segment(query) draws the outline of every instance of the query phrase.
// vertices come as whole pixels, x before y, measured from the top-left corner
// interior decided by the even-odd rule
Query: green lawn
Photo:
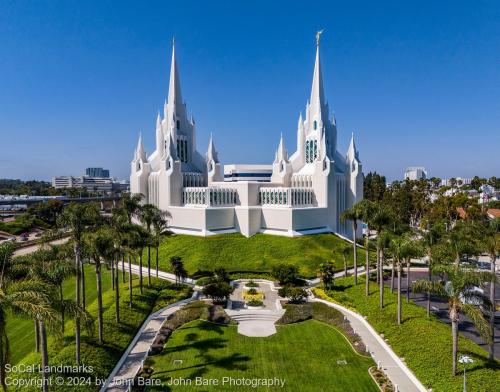
[[[277,327],[279,332],[273,336],[262,338],[250,338],[238,334],[236,326],[223,326],[200,320],[196,320],[181,327],[170,338],[162,354],[152,357],[148,361],[154,369],[153,377],[162,380],[166,385],[149,389],[160,391],[299,391],[379,391],[369,375],[368,368],[374,364],[373,359],[361,356],[355,352],[342,334],[334,327],[315,320],[311,320]],[[238,379],[283,379],[285,383],[284,387],[240,387],[223,384],[223,377]],[[196,377],[219,380],[220,385],[201,387],[195,385]],[[193,379],[191,386],[168,387],[170,379]],[[182,359],[182,364],[174,365],[173,360]],[[345,360],[347,364],[337,364],[337,360]]]
[[[299,266],[301,275],[305,277],[316,277],[318,265],[327,260],[334,261],[338,270],[343,269],[343,261],[340,248],[347,242],[332,234],[323,234],[304,236],[293,238],[260,234],[247,238],[239,234],[225,234],[206,237],[199,237],[183,235],[176,235],[168,238],[160,245],[160,256],[161,270],[170,270],[169,260],[171,256],[181,256],[190,275],[205,271],[212,271],[217,267],[222,267],[231,272],[270,272],[274,265],[284,262]],[[360,264],[364,264],[365,253],[363,249],[358,249],[358,259]],[[349,258],[349,265],[352,265],[352,254]]]
[[[97,320],[92,334],[82,331],[81,362],[93,368],[93,372],[76,374],[72,373],[65,376],[69,377],[77,375],[94,378],[105,379],[132,340],[137,331],[149,314],[169,304],[186,297],[190,293],[190,289],[186,286],[179,288],[168,282],[154,279],[151,287],[147,289],[147,278],[144,279],[144,293],[140,295],[138,277],[134,275],[133,286],[133,308],[128,307],[129,292],[128,287],[128,281],[122,284],[120,271],[120,323],[116,323],[115,318],[114,292],[111,288],[110,271],[105,271],[103,275],[103,302],[104,344],[99,344],[97,340]],[[49,336],[48,344],[50,365],[75,365],[74,325],[73,320],[67,320],[65,335],[61,337]],[[24,334],[29,342],[23,350],[27,353],[19,363],[28,364],[38,364],[40,360],[40,355],[34,351],[33,324],[30,320],[17,320],[24,323]],[[94,266],[89,266],[86,275],[87,309],[92,316],[97,317],[97,302],[95,290],[95,275],[92,271]],[[14,331],[9,331],[11,338],[11,351],[19,357],[17,344],[22,341],[22,329],[16,325]],[[69,390],[82,391],[94,391],[98,389],[95,384],[75,387],[71,388],[67,385],[58,387],[53,385],[50,390],[65,391]],[[20,373],[9,373],[10,377],[28,379],[35,377],[38,378],[40,374]],[[68,296],[73,295],[74,283],[69,280],[65,290]],[[36,387],[17,388],[24,391],[39,391]],[[15,325],[11,318],[9,329]]]
[[[380,333],[384,334],[392,348],[399,356],[404,358],[407,364],[423,384],[435,392],[441,392],[462,391],[462,373],[456,376],[451,375],[451,359],[452,352],[451,327],[434,317],[427,318],[425,309],[411,302],[408,305],[403,297],[403,325],[397,326],[397,298],[396,293],[391,294],[388,287],[385,291],[385,308],[380,312],[379,305],[378,285],[372,283],[370,296],[366,297],[364,293],[364,276],[357,286],[353,286],[353,278],[344,278],[335,280],[335,288],[327,292],[329,296],[338,302],[349,307],[355,308],[358,312],[367,317],[367,321]],[[459,353],[470,355],[475,362],[467,367],[468,385],[471,391],[499,391],[500,381],[500,364],[497,360],[493,363],[487,363],[487,352],[467,338],[459,337]],[[463,367],[459,366],[459,370],[463,371]]]

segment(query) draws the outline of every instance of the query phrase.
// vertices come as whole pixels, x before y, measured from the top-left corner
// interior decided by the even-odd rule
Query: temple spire
[[[142,134],[140,131],[139,136],[138,143],[136,149],[136,158],[137,160],[141,159],[144,161],[146,161],[146,155],[143,144],[142,139]]]
[[[218,155],[214,145],[212,133],[211,133],[208,147],[207,152],[207,160],[209,161],[213,160],[215,163],[219,163],[218,159]]]
[[[320,36],[323,31],[322,29],[320,32],[316,33],[316,54],[312,86],[311,90],[310,105],[316,110],[323,111],[325,104],[322,75],[321,69],[320,54]]]
[[[358,152],[355,144],[354,133],[352,133],[351,140],[348,149],[347,153],[347,157],[349,160],[353,160],[354,159],[359,160]]]
[[[169,88],[168,101],[168,105],[176,112],[183,104],[181,92],[180,81],[176,58],[175,39],[173,42],[172,55],[170,75]]]
[[[280,140],[277,152],[277,160],[279,161],[284,160],[282,161],[288,162],[288,154],[285,148],[283,136],[281,133]]]

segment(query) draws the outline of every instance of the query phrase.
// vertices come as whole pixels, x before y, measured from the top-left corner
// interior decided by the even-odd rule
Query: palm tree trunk
[[[370,271],[369,258],[369,239],[367,235],[366,239],[365,252],[365,275],[366,279],[365,280],[365,295],[368,296],[369,294]]]
[[[76,241],[74,247],[75,259],[76,281],[76,305],[79,306],[81,305],[81,278],[80,273],[81,269],[80,265],[81,263],[80,244]],[[76,351],[75,356],[77,366],[80,364],[80,319],[78,315],[75,319],[75,341]]]
[[[38,321],[37,319],[34,320],[35,336],[35,344],[36,352],[38,353],[40,350],[40,337]]]
[[[143,294],[143,270],[142,272],[143,263],[142,248],[139,255],[139,279],[140,293]]]
[[[124,284],[126,280],[125,275],[126,275],[125,270],[125,255],[123,252],[121,261],[122,263],[122,281]]]
[[[61,304],[61,330],[64,335],[65,329],[65,316],[64,299],[63,286],[62,281],[61,284],[59,286],[59,293]]]
[[[102,293],[101,270],[100,259],[98,262],[96,259],[95,265],[96,277],[97,289],[98,311],[98,338],[99,344],[103,344],[103,324]]]
[[[82,306],[84,310],[86,307],[86,296],[85,279],[85,275],[84,264],[82,261],[81,266],[81,276],[82,294]]]
[[[457,362],[458,340],[458,320],[457,318],[452,316],[451,320],[452,324],[452,375],[456,375]]]
[[[390,287],[391,289],[391,293],[395,292],[394,291],[394,287],[395,273],[395,263],[393,259],[392,263],[391,272],[391,283]]]
[[[354,221],[353,226],[353,253],[354,251],[353,258],[354,280],[354,283],[356,286],[357,282],[357,250],[356,231],[356,224]]]
[[[490,269],[491,274],[490,289],[490,300],[492,308],[491,307],[490,320],[491,334],[492,334],[491,338],[491,342],[489,345],[489,357],[488,355],[489,360],[494,360],[494,352],[495,330],[495,289],[495,263],[496,255],[492,254],[491,258]]]
[[[345,254],[343,255],[344,271],[344,277],[347,277],[347,259]]]
[[[115,290],[115,271],[114,264],[115,263],[111,262],[111,276],[112,290]]]
[[[407,266],[406,287],[407,287],[406,292],[406,299],[408,304],[410,301],[410,259],[408,259],[407,262]]]
[[[119,323],[120,321],[120,313],[119,304],[120,300],[119,287],[119,282],[118,265],[118,261],[119,263],[118,259],[116,262],[116,266],[115,283],[116,288],[115,293],[115,304],[116,322]]]
[[[427,292],[427,315],[428,319],[430,317],[431,303],[431,293],[429,289]],[[429,254],[429,258],[428,275],[428,279],[430,283],[432,280],[432,274],[431,265],[430,252]]]
[[[379,262],[380,268],[379,266],[380,274],[380,280],[379,287],[380,295],[379,293],[380,301],[380,309],[383,309],[384,305],[384,280],[383,263],[383,259],[384,255],[382,249],[380,252]]]
[[[47,337],[45,323],[41,318],[39,321],[40,336],[40,340],[42,353],[41,357],[42,373],[42,392],[48,392],[49,388],[48,389],[49,382],[48,378],[48,374],[46,370],[49,364],[48,360]]]
[[[376,280],[377,284],[380,284],[380,278],[381,274],[380,267],[380,250],[378,245],[377,243],[376,250]]]
[[[152,246],[148,245],[148,264],[148,287],[152,286],[151,285],[151,247]]]
[[[399,326],[401,323],[401,276],[402,270],[401,261],[398,262],[397,275],[397,299],[398,303],[397,310],[397,320]]]
[[[132,283],[132,275],[131,262],[131,258],[129,254],[128,259],[128,269],[129,275],[128,279],[129,285],[129,307],[132,307],[133,305],[133,297],[132,288],[133,290]]]
[[[159,246],[156,246],[156,275],[157,279],[158,277],[159,266],[158,268],[159,261]]]

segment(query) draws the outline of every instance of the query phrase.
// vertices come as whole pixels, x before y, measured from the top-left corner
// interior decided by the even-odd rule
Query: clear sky
[[[273,1],[16,1],[0,0],[0,178],[49,179],[54,175],[83,174],[86,166],[103,166],[122,179],[127,177],[139,130],[143,132],[147,152],[154,149],[155,119],[167,94],[172,36],[175,36],[183,96],[196,121],[199,150],[205,151],[211,131],[222,163],[271,163],[282,131],[289,151],[294,152],[297,120],[309,96],[314,61],[315,31],[324,29],[321,52],[326,95],[339,123],[339,147],[344,151],[354,130],[365,172],[376,170],[392,179],[401,177],[407,165],[424,165],[433,176],[500,176],[500,1],[315,1],[311,2]]]

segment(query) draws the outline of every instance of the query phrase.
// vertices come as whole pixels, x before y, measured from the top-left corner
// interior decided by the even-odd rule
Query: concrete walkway
[[[360,337],[375,361],[384,371],[396,387],[397,385],[397,391],[406,392],[427,392],[427,390],[409,369],[405,364],[392,350],[388,345],[365,319],[360,315],[340,305],[316,298],[311,298],[311,301],[321,302],[340,311],[346,316],[352,327]]]
[[[176,282],[175,274],[165,272],[160,270],[158,273],[158,278],[160,279],[167,280],[172,282]],[[140,269],[139,265],[131,264],[131,268],[132,274],[139,275]],[[181,283],[194,286],[197,281],[190,278],[187,278]],[[147,279],[147,275],[148,271],[147,267],[142,266],[143,279]],[[156,278],[156,270],[153,268],[151,268],[151,276]],[[129,272],[129,265],[127,261],[125,264],[125,272]],[[119,262],[118,265],[119,270],[122,270],[121,262]]]
[[[146,358],[149,350],[157,334],[167,317],[181,308],[186,304],[197,299],[199,295],[199,291],[195,291],[192,297],[172,304],[149,316],[146,320],[109,376],[105,385],[101,388],[100,392],[109,391],[128,391],[138,371],[142,366],[143,362]]]

